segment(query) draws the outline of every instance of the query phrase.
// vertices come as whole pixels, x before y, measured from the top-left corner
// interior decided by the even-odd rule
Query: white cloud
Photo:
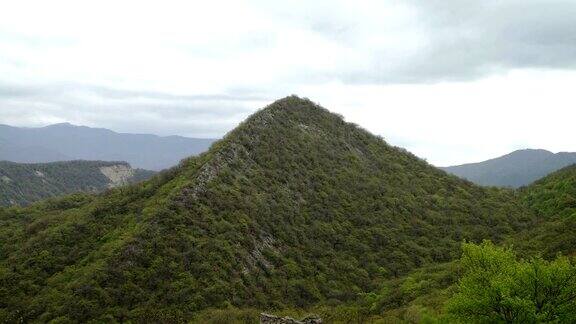
[[[405,148],[439,166],[484,160],[522,148],[543,148],[555,151],[575,151],[573,124],[576,117],[576,95],[571,85],[576,83],[576,73],[566,72],[534,70],[515,70],[507,74],[487,78],[474,82],[448,82],[429,85],[387,85],[350,87],[342,84],[323,85],[300,91],[318,102],[344,115],[347,119],[364,127],[376,134],[380,134],[391,143]]]
[[[399,146],[403,146],[433,163],[443,165],[481,160],[523,147],[576,151],[571,141],[570,122],[576,115],[573,108],[576,101],[569,86],[576,81],[576,46],[573,15],[576,5],[573,1],[511,0],[506,2],[461,0],[312,1],[271,2],[267,1],[162,1],[39,1],[23,0],[2,5],[0,12],[0,123],[27,126],[36,126],[63,121],[124,131],[208,137],[221,136],[249,114],[276,98],[293,93],[309,97]]]

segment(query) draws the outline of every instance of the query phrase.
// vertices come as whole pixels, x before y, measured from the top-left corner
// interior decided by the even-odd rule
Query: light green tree
[[[491,242],[485,241],[478,245],[470,243],[463,244],[463,254],[461,261],[463,273],[458,285],[458,292],[448,303],[447,308],[450,313],[467,322],[488,323],[576,323],[576,266],[569,258],[560,256],[553,261],[546,261],[540,258],[535,258],[528,260],[518,260],[511,249],[494,246]]]

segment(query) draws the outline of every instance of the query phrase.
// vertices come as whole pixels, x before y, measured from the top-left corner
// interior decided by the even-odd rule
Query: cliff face
[[[125,164],[118,164],[116,165],[100,167],[100,172],[110,180],[108,187],[111,188],[129,184],[135,173],[135,170],[130,167],[129,165]]]

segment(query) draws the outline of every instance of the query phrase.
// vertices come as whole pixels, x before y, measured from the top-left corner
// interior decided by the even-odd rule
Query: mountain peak
[[[509,155],[521,155],[540,156],[546,156],[553,155],[554,153],[544,149],[533,149],[527,148],[529,149],[522,149],[516,150],[508,154]]]
[[[80,127],[75,125],[74,125],[68,122],[61,122],[63,123],[58,123],[45,126],[45,128],[69,128]]]
[[[291,109],[310,104],[315,105],[310,99],[306,98],[302,98],[298,96],[293,94],[294,95],[287,96],[283,98],[279,99],[268,105],[265,109],[269,107],[273,109],[283,109],[281,108],[287,109],[285,108]]]
[[[302,98],[296,95],[291,95],[275,101],[254,114],[252,117],[256,116],[256,118],[259,114],[282,113],[287,113],[291,114],[284,117],[297,117],[298,115],[305,114],[307,115],[314,114],[318,115],[319,114],[326,116],[327,115],[336,115],[307,98]]]
[[[478,184],[483,185],[511,187],[518,187],[527,185],[540,178],[554,171],[576,162],[576,154],[572,153],[555,153],[542,149],[520,149],[502,156],[481,162],[448,167],[442,169],[456,175],[467,179]]]
[[[307,98],[302,98],[295,95],[291,95],[275,101],[262,109],[258,111],[248,118],[243,124],[253,125],[258,124],[261,126],[268,126],[275,124],[279,127],[285,127],[289,125],[304,127],[317,123],[322,124],[330,120],[339,119],[343,124],[342,117],[329,111]]]

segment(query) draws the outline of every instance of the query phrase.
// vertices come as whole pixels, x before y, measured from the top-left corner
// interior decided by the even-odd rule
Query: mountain
[[[381,288],[383,282],[406,274],[425,265],[449,261],[459,256],[461,240],[479,241],[488,238],[497,242],[533,223],[533,215],[517,200],[514,192],[506,189],[484,188],[445,173],[402,149],[390,146],[386,142],[306,99],[291,96],[275,102],[253,115],[201,155],[184,160],[179,166],[163,172],[143,183],[111,190],[99,195],[80,194],[42,202],[27,208],[0,208],[0,322],[128,322],[204,322],[199,317],[215,308],[231,311],[235,308],[277,310],[325,305],[330,308],[344,305]]]
[[[176,136],[160,137],[155,135],[118,133],[105,129],[71,125],[66,123],[37,128],[18,128],[0,124],[0,160],[4,160],[25,163],[40,163],[70,160],[126,161],[136,168],[152,170],[161,170],[175,165],[183,158],[205,151],[215,141],[211,139],[201,139]]]
[[[559,152],[555,154],[545,150],[539,150],[528,149],[524,150],[519,150],[500,157],[482,162],[441,168],[450,173],[469,180],[479,185],[492,186],[511,187],[515,188],[527,185],[555,171],[572,164],[576,164],[576,153]]]
[[[132,169],[127,162],[75,161],[58,162],[34,164],[26,164],[4,161],[0,161],[0,205],[6,206],[17,205],[26,205],[39,200],[77,192],[100,192],[110,188],[142,181],[152,176],[155,172],[139,169]]]

